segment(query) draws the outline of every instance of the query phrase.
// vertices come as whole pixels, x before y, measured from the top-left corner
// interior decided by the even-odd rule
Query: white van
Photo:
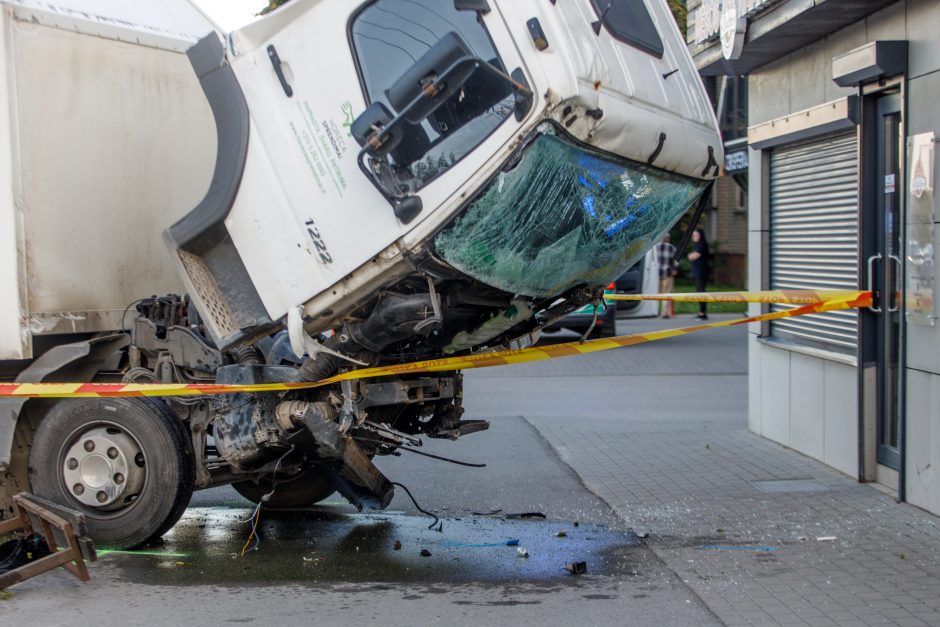
[[[659,294],[659,267],[655,247],[647,252],[645,256],[634,264],[631,268],[615,281],[615,294]],[[632,318],[655,317],[659,313],[659,301],[617,301],[616,306],[618,317],[625,318]]]

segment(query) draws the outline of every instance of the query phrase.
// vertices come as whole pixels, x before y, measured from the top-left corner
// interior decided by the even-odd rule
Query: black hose
[[[264,363],[264,359],[259,349],[254,346],[248,345],[240,345],[230,351],[237,364],[244,366],[261,365]]]
[[[341,361],[340,357],[322,351],[318,355],[306,357],[299,369],[300,380],[314,382],[330,377],[338,371]],[[338,335],[335,334],[323,343],[325,347],[336,350],[340,343]]]
[[[423,509],[418,503],[408,488],[402,484],[397,482],[391,482],[393,486],[401,487],[406,493],[411,500],[418,511],[428,516],[430,516],[435,519],[427,528],[431,529],[439,522],[440,518],[433,513]]]
[[[421,451],[404,446],[399,446],[398,449],[446,462],[468,467],[481,468],[486,467],[485,463],[480,464],[465,462],[432,454]]]

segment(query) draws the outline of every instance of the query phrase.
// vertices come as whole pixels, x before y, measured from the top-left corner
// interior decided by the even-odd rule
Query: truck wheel
[[[194,487],[195,467],[190,440],[182,422],[162,403],[148,399],[126,398],[100,399],[66,399],[54,405],[35,432],[29,458],[29,477],[33,493],[84,513],[89,534],[100,545],[118,548],[133,548],[158,538],[176,523],[189,503]]]
[[[274,489],[273,493],[265,503],[266,506],[274,508],[296,508],[310,506],[327,498],[335,491],[328,479],[318,468],[309,466],[294,475],[279,475],[275,486],[270,475],[266,475],[257,481],[245,481],[231,484],[233,488],[241,495],[253,503],[257,503]]]

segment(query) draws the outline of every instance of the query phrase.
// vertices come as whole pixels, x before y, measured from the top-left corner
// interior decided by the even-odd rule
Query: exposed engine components
[[[287,430],[280,425],[276,413],[277,398],[271,395],[256,395],[239,393],[218,399],[212,427],[218,453],[235,469],[245,471],[259,468],[283,454],[289,447]],[[231,365],[219,368],[217,381],[227,383],[255,383],[296,379],[296,369],[285,367],[271,367]]]
[[[292,425],[304,428],[313,441],[312,451],[323,464],[335,488],[354,505],[359,509],[385,509],[394,495],[394,488],[352,437],[341,431],[340,426],[333,418],[335,413],[331,404],[322,402],[304,403],[289,401],[285,410],[278,412],[282,423],[289,419]]]
[[[435,294],[420,294],[404,295],[390,292],[381,296],[372,313],[364,322],[351,323],[347,325],[348,332],[355,341],[367,349],[377,352],[394,343],[399,342],[415,335],[422,334],[426,335],[440,327],[440,304]]]
[[[461,331],[454,336],[449,344],[443,347],[443,353],[449,355],[484,343],[500,335],[520,323],[532,317],[534,311],[531,301],[520,299],[514,299],[508,308],[495,315],[484,323],[471,331]]]
[[[197,463],[197,486],[202,487],[232,482],[243,487],[262,480],[273,486],[272,472],[291,483],[316,481],[337,490],[358,508],[381,509],[390,502],[395,489],[372,462],[372,457],[421,448],[421,436],[450,439],[489,428],[488,421],[462,421],[462,377],[458,372],[438,375],[364,381],[345,381],[323,389],[277,395],[241,393],[189,401],[170,400],[179,415],[188,416]],[[154,381],[205,381],[203,373],[213,368],[216,382],[239,384],[322,380],[359,364],[375,364],[383,353],[426,343],[442,346],[449,341],[443,322],[448,315],[479,316],[472,332],[461,331],[449,337],[450,352],[506,336],[507,332],[533,318],[535,304],[527,299],[506,299],[497,314],[482,315],[473,312],[490,311],[501,299],[468,296],[442,302],[430,277],[408,284],[405,290],[384,292],[371,305],[366,316],[351,319],[329,337],[310,338],[304,331],[300,311],[292,316],[287,330],[253,344],[238,345],[222,351],[212,348],[203,334],[198,317],[185,300],[173,296],[151,299],[139,306],[134,326],[135,346],[126,379]],[[301,362],[294,355],[298,332],[307,357]]]

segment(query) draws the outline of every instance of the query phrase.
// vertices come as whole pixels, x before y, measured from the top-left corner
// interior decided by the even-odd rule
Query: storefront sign
[[[744,41],[747,25],[747,19],[739,16],[736,3],[732,1],[724,3],[720,19],[720,39],[723,55],[726,60],[734,60],[739,58],[743,49]]]
[[[912,136],[909,141],[910,145],[910,176],[909,189],[912,196],[912,203],[909,210],[911,221],[922,222],[932,221],[934,212],[933,203],[928,201],[933,194],[934,154],[935,139],[933,131]]]
[[[720,31],[725,30],[722,26],[722,19],[726,12],[732,10],[736,13],[736,19],[745,19],[766,6],[774,3],[779,0],[702,0],[697,10],[693,12],[695,23],[695,29],[694,40],[696,44],[701,44],[718,36]]]
[[[936,142],[934,132],[917,134],[910,138],[908,159],[910,175],[908,190],[908,223],[906,227],[906,308],[908,322],[934,326],[937,318],[934,296],[937,271],[935,261],[934,188],[934,147]]]
[[[748,170],[749,165],[748,152],[746,148],[741,150],[726,152],[725,157],[725,173],[732,174]]]
[[[906,273],[906,314],[909,323],[933,326],[937,319],[934,299],[936,276],[934,232],[934,224],[908,224],[907,228]]]
[[[892,173],[885,176],[884,187],[884,193],[887,194],[896,192],[896,175]]]

